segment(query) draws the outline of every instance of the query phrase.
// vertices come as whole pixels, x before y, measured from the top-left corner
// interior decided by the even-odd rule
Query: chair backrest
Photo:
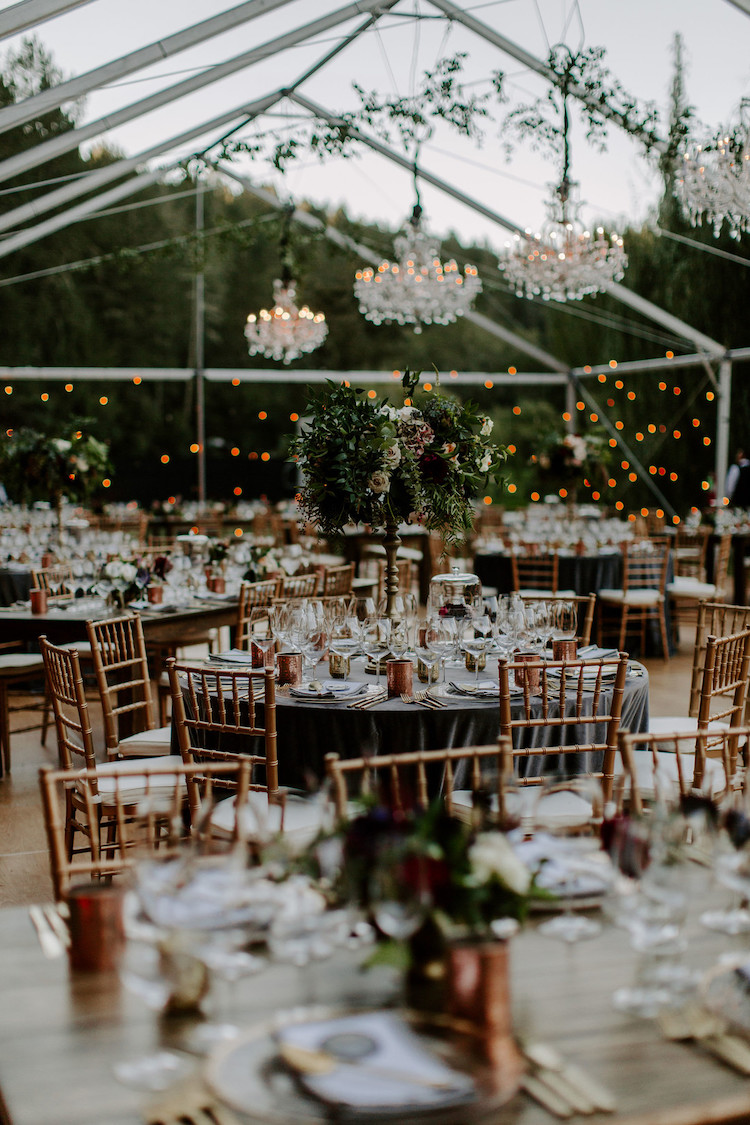
[[[284,577],[280,579],[280,588],[277,595],[285,599],[296,597],[309,597],[315,595],[318,583],[318,576],[317,572]]]
[[[116,757],[120,738],[119,719],[121,715],[128,715],[133,723],[133,732],[156,729],[150,674],[142,624],[139,614],[135,614],[86,623],[103,715],[106,748],[109,758]]]
[[[556,594],[559,586],[559,558],[557,553],[545,554],[521,554],[514,551],[511,555],[512,579],[513,589],[516,593],[523,589],[544,590]]]
[[[327,596],[345,595],[352,593],[352,585],[354,576],[355,564],[351,563],[339,566],[326,568],[323,575],[322,586],[322,595]]]
[[[522,595],[524,606],[533,605],[539,602],[551,602],[555,604],[566,603],[573,603],[577,610],[577,624],[576,639],[582,647],[589,644],[591,636],[596,605],[596,593],[587,595],[579,595],[569,596],[557,594],[541,598],[535,595]]]
[[[727,728],[709,735],[707,731],[632,734],[621,730],[618,739],[624,775],[630,782],[630,808],[633,813],[641,813],[643,806],[644,790],[667,802],[669,795],[664,789],[676,784],[677,795],[684,796],[695,790],[700,790],[704,782],[706,762],[709,755],[721,762],[722,785],[717,787],[714,774],[712,781],[712,796],[715,798],[728,789],[733,780],[737,746],[750,736],[750,727]],[[640,751],[649,753],[651,784],[644,786],[644,773],[638,769],[636,754]],[[660,773],[660,766],[662,762],[674,763],[674,769],[665,775]]]
[[[32,588],[46,590],[48,602],[67,601],[74,595],[74,585],[71,565],[60,564],[38,569],[32,569],[31,574]]]
[[[616,657],[599,660],[547,661],[536,659],[527,662],[499,660],[500,734],[513,738],[515,759],[561,756],[577,753],[599,753],[603,755],[602,768],[588,771],[593,776],[601,778],[605,799],[611,796],[619,727],[628,662],[627,652]],[[522,694],[511,695],[511,676],[524,687]],[[519,777],[519,784],[539,784],[541,776]],[[549,740],[556,737],[567,739],[552,745]],[[512,716],[512,700],[517,714]],[[562,727],[560,715],[566,716]]]
[[[660,540],[645,540],[632,543],[622,543],[623,577],[622,587],[624,591],[639,589],[657,589],[663,599],[665,596],[670,550],[668,542]]]
[[[202,665],[178,663],[170,658],[167,662],[173,710],[173,719],[181,756],[184,763],[227,761],[241,755],[251,762],[251,767],[265,768],[265,783],[254,787],[266,789],[271,795],[279,790],[276,719],[275,683],[273,668],[255,671],[216,669]],[[258,712],[258,704],[263,706],[262,724]],[[252,746],[258,746],[261,752],[251,753]]]
[[[702,581],[706,581],[706,560],[710,531],[706,528],[701,528],[694,530],[688,530],[678,529],[675,537],[673,558],[675,576],[689,576]]]
[[[400,593],[410,593],[413,587],[415,567],[411,559],[397,559],[396,564],[398,587]],[[386,571],[387,563],[384,559],[377,559],[378,574],[377,578],[378,584],[378,601],[382,600],[385,596]]]
[[[705,727],[710,722],[721,722],[727,725],[742,725],[748,691],[748,678],[750,674],[750,628],[722,638],[708,636],[697,717],[699,727]]]
[[[444,798],[446,811],[450,815],[454,813],[453,794],[456,784],[476,792],[488,788],[484,780],[490,775],[496,788],[501,816],[504,805],[504,783],[512,773],[511,739],[501,737],[496,744],[491,745],[409,752],[342,759],[335,753],[326,754],[326,770],[331,786],[337,818],[346,819],[352,796],[368,796],[376,792],[385,793],[385,801],[393,810],[406,811],[426,808],[430,801],[430,776],[434,779],[442,768],[440,791]]]
[[[78,653],[73,649],[54,646],[43,635],[39,641],[44,662],[46,681],[52,705],[57,735],[59,764],[62,769],[71,769],[76,766],[95,770],[96,762],[91,720],[87,703]],[[95,778],[91,786],[96,795],[96,783]]]
[[[241,583],[238,601],[237,620],[235,634],[235,647],[244,650],[249,650],[250,642],[250,624],[251,610],[259,606],[268,606],[272,604],[280,584],[278,579],[274,578],[251,583],[247,582]]]
[[[697,717],[698,713],[707,641],[708,636],[722,637],[738,633],[750,627],[750,606],[725,604],[717,602],[704,601],[700,603],[697,616],[691,679],[689,713],[692,717]]]
[[[251,766],[243,759],[213,764],[185,764],[175,757],[174,767],[166,774],[147,761],[139,769],[140,796],[135,804],[128,774],[119,779],[115,774],[107,794],[107,810],[110,827],[106,840],[99,842],[98,832],[91,833],[92,851],[70,855],[66,840],[67,814],[72,793],[90,825],[97,825],[100,812],[96,770],[41,768],[39,774],[46,833],[56,901],[64,900],[70,887],[81,881],[111,877],[132,867],[135,862],[152,854],[164,859],[182,849],[188,839],[215,850],[217,844],[207,812],[214,804],[215,797],[224,797],[230,785],[235,794],[235,814],[233,827],[223,846],[230,847],[242,834],[240,812],[246,799]],[[186,787],[189,796],[190,824],[185,826],[183,815]]]
[[[715,548],[713,581],[716,588],[716,592],[718,596],[722,596],[727,584],[730,558],[732,546],[732,538],[731,534],[723,534],[719,539]]]

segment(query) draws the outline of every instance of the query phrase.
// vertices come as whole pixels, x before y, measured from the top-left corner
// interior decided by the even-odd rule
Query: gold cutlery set
[[[70,945],[70,932],[59,907],[52,905],[34,905],[29,908],[29,916],[38,938],[40,946],[45,957],[49,959],[53,959],[63,956]]]
[[[590,1115],[597,1113],[613,1113],[616,1109],[616,1101],[609,1090],[576,1065],[566,1062],[557,1050],[550,1045],[538,1042],[525,1045],[522,1049],[530,1068],[521,1081],[521,1089],[551,1114],[562,1119],[567,1119],[577,1114]]]

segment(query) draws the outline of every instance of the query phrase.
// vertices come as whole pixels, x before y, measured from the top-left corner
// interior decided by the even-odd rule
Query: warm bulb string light
[[[680,475],[655,462],[670,439],[677,442],[704,432],[705,424],[695,408],[695,416],[691,417],[699,396],[705,394],[706,403],[717,402],[715,392],[708,387],[710,382],[707,377],[683,396],[683,389],[679,383],[670,384],[662,378],[657,386],[661,392],[674,394],[680,401],[681,429],[661,423],[636,423],[641,428],[632,432],[639,445],[650,439],[650,459],[644,469],[653,484],[662,480],[676,483]],[[587,483],[583,485],[592,500],[604,499],[613,504],[618,511],[624,511],[624,502],[617,498],[620,487],[636,483],[639,475],[634,472],[636,457],[628,448],[623,423],[618,418],[611,433],[617,433],[617,441],[624,453],[618,468],[612,467],[606,485]],[[636,399],[636,391],[626,389],[625,380],[618,374],[616,361],[611,360],[610,373],[597,375],[598,383],[604,384],[614,379],[614,389],[608,388],[607,411],[587,395],[588,403],[580,401],[575,404],[579,416],[586,411],[593,412],[591,420],[607,424],[608,412],[616,413],[616,401],[612,396],[617,392],[627,394],[629,402]],[[232,459],[246,458],[250,462],[269,462],[273,457],[268,450],[252,450],[246,455],[241,452],[240,445],[227,440]],[[155,454],[160,464],[166,467],[180,451],[171,450]],[[257,413],[258,421],[274,422],[267,409],[259,409]],[[40,406],[53,402],[53,396],[45,390],[40,395]],[[704,433],[700,444],[707,449],[713,445],[713,438]],[[291,410],[289,420],[293,425],[299,418],[299,410]],[[1,387],[6,396],[12,395],[14,388],[10,383]],[[233,489],[234,496],[239,498],[244,492],[239,482]],[[103,409],[109,405],[109,396],[100,396],[99,403]],[[75,390],[74,383],[66,383],[62,389],[66,394]],[[574,416],[565,411],[560,416],[568,424]],[[138,375],[131,380],[135,387],[145,384]],[[705,478],[701,483],[702,490],[707,491],[710,483]],[[192,442],[189,452],[196,453],[200,447]],[[514,413],[521,414],[521,408],[516,406]],[[233,385],[240,386],[240,380],[233,380]],[[667,358],[675,358],[673,353],[667,352]],[[398,378],[401,372],[393,372],[394,378]]]

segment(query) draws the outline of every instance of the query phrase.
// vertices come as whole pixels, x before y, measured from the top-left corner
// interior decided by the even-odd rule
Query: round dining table
[[[448,684],[435,684],[432,688],[442,706],[433,708],[414,703],[404,703],[400,697],[386,699],[367,709],[353,708],[349,703],[366,698],[298,698],[287,689],[278,689],[276,713],[278,744],[279,782],[282,786],[307,788],[325,776],[325,755],[334,752],[343,758],[365,754],[396,753],[492,744],[499,736],[499,693],[485,697],[453,693],[449,683],[473,685],[474,673],[449,664],[446,674]],[[647,669],[633,661],[624,687],[621,726],[635,733],[649,729],[649,682]],[[558,745],[592,741],[592,730],[569,723],[550,728],[550,738]],[[372,688],[376,678],[366,672],[362,659],[353,660],[350,680]],[[217,736],[216,749],[248,752],[249,747],[238,745],[236,735]],[[489,656],[480,682],[498,684],[497,657]],[[523,696],[511,700],[511,713],[520,718]],[[611,696],[605,689],[600,700],[599,713],[606,713]],[[418,681],[415,671],[414,690],[427,687]],[[586,762],[586,768],[597,769],[602,763]],[[574,707],[574,697],[566,703],[566,710]],[[321,669],[318,679],[325,683],[326,676]],[[385,686],[385,676],[381,674],[381,686]]]
[[[572,591],[577,595],[587,595],[603,589],[619,588],[622,581],[622,555],[617,547],[603,547],[594,552],[579,553],[572,549],[558,551],[559,568],[558,583],[559,590]],[[474,569],[484,586],[491,586],[501,594],[512,592],[513,588],[511,555],[507,551],[489,549],[477,551],[474,560]]]

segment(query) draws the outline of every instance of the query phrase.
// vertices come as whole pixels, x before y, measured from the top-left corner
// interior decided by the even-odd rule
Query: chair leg
[[[45,686],[43,709],[41,744],[45,748],[48,729],[50,724],[51,708],[51,698],[49,692]]]
[[[628,610],[627,605],[623,605],[622,609],[620,633],[618,643],[619,647],[619,651],[624,651],[627,632]]]
[[[669,662],[670,658],[666,620],[665,606],[661,606],[657,611],[658,613],[660,633],[663,649],[663,658],[665,662]]]
[[[0,681],[0,778],[7,772],[10,773],[10,734],[9,705],[7,684]]]

